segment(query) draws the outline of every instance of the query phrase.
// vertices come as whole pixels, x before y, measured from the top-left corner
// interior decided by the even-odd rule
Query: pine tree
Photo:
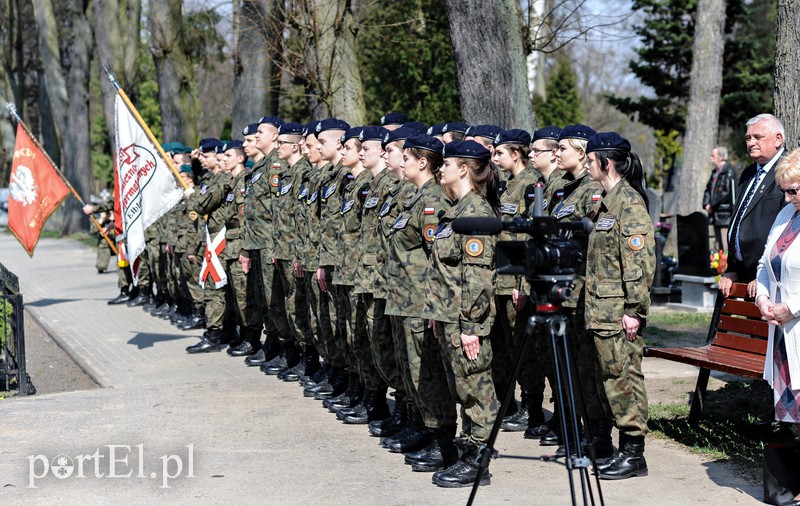
[[[534,108],[539,125],[543,126],[548,125],[563,126],[582,122],[583,115],[577,87],[577,75],[569,61],[562,59],[558,63],[554,73],[550,77],[546,86],[546,101],[534,97]]]

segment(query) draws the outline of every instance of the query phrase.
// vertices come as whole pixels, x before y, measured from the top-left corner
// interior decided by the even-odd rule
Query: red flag
[[[9,188],[8,217],[8,226],[31,257],[39,239],[44,223],[70,191],[46,157],[39,149],[22,126],[18,124]]]

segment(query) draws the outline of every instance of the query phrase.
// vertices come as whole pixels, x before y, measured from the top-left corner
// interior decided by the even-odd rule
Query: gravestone
[[[709,231],[708,216],[701,212],[696,212],[686,216],[678,215],[677,220],[678,260],[677,274],[704,277],[711,275],[709,259]]]

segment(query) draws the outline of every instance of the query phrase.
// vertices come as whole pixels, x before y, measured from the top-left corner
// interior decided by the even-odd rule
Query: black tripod
[[[507,388],[503,395],[501,406],[487,442],[481,449],[479,463],[480,467],[467,504],[472,506],[483,470],[487,468],[494,452],[494,446],[508,405],[512,399],[526,350],[533,338],[537,326],[545,326],[549,332],[550,344],[553,354],[553,366],[556,400],[561,432],[565,449],[564,464],[567,468],[572,504],[577,505],[576,489],[573,471],[578,470],[583,505],[596,504],[589,471],[590,466],[594,471],[599,504],[604,505],[595,459],[593,445],[588,445],[589,456],[584,455],[584,448],[580,441],[579,420],[584,419],[584,437],[591,442],[580,385],[577,380],[571,347],[567,334],[567,319],[562,310],[560,303],[551,303],[546,301],[536,304],[536,314],[530,317],[527,323],[521,349],[515,361],[511,379]],[[559,294],[557,301],[569,299],[566,285],[556,286],[543,293]],[[509,458],[522,458],[561,463],[560,457],[554,456],[535,457],[505,456]]]

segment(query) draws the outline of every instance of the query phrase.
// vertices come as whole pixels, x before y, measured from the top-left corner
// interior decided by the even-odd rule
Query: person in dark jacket
[[[711,161],[714,166],[703,196],[703,207],[709,216],[715,232],[715,248],[719,250],[728,250],[727,234],[733,215],[733,207],[736,197],[736,190],[737,178],[732,166],[727,161],[728,149],[723,146],[715,146],[711,152]]]

